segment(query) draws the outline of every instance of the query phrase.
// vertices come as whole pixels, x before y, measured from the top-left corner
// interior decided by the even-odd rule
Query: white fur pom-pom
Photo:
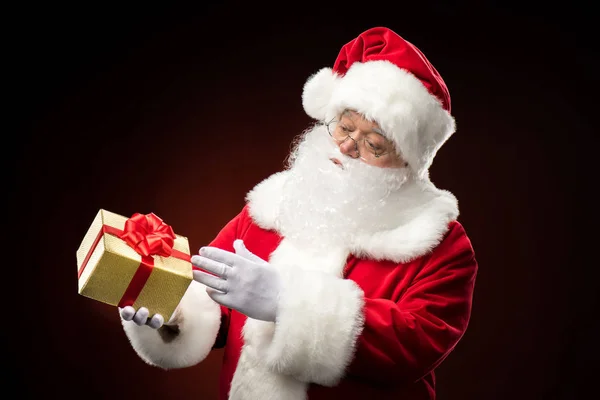
[[[338,76],[331,68],[323,68],[307,79],[303,89],[302,100],[303,107],[305,111],[310,117],[321,121],[325,119],[326,117],[330,100],[340,78]]]

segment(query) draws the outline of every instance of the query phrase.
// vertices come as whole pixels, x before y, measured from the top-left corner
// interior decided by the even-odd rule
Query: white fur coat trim
[[[408,262],[431,251],[441,240],[448,229],[448,224],[459,216],[458,203],[456,197],[447,191],[436,188],[427,178],[416,181],[408,181],[402,189],[403,193],[400,201],[406,205],[400,212],[402,223],[390,230],[375,232],[356,233],[349,245],[351,253],[355,255],[380,260],[388,260],[396,262]],[[280,231],[280,223],[278,218],[279,208],[279,203],[282,198],[283,187],[289,173],[287,170],[273,174],[254,187],[247,195],[250,216],[256,224],[264,229]]]
[[[284,238],[269,259],[270,263],[278,268],[283,278],[282,294],[278,306],[277,322],[273,323],[248,319],[243,329],[244,345],[232,383],[230,394],[231,400],[269,399],[288,400],[305,399],[308,383],[315,383],[326,386],[335,386],[343,376],[354,355],[356,343],[363,327],[364,321],[363,313],[364,297],[362,290],[351,280],[340,279],[348,252],[334,252],[336,257],[321,257],[304,252]],[[320,264],[327,264],[328,268],[323,268]]]
[[[139,326],[131,321],[123,321],[124,330],[132,346],[142,360],[151,365],[166,369],[182,368],[195,365],[205,359],[211,350],[215,342],[221,322],[221,313],[220,306],[207,295],[205,286],[197,282],[192,281],[176,310],[171,322],[179,324],[179,335],[171,341],[165,341],[156,330],[146,326]]]

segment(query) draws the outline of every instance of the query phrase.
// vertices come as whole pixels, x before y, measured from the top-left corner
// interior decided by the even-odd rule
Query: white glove
[[[193,271],[194,280],[206,285],[208,295],[215,301],[224,306],[238,311],[253,319],[275,322],[276,318],[278,299],[282,284],[279,271],[264,260],[247,250],[242,240],[236,240],[233,244],[236,254],[214,247],[205,247],[200,249],[200,255],[195,255],[191,257],[192,264],[197,267],[216,275],[216,276],[197,270]]]
[[[160,328],[164,323],[164,318],[161,314],[156,314],[149,318],[149,311],[146,307],[141,307],[137,312],[133,306],[127,306],[123,308],[119,308],[119,312],[122,319],[126,321],[132,321],[139,326],[146,325],[154,329]]]
[[[119,308],[119,312],[122,319],[126,321],[132,321],[139,326],[146,325],[154,329],[157,329],[164,325],[169,326],[176,325],[175,320],[179,312],[179,308],[177,308],[167,323],[164,323],[164,317],[160,314],[155,314],[149,319],[149,311],[146,307],[141,307],[136,311],[133,306],[127,306],[123,308]]]

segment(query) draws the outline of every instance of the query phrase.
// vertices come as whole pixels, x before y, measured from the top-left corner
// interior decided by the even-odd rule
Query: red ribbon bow
[[[171,226],[165,224],[161,218],[152,213],[144,215],[136,212],[133,216],[126,221],[123,232],[119,237],[127,242],[137,253],[143,256],[157,255],[165,257],[169,257],[173,251],[174,241],[176,237]]]

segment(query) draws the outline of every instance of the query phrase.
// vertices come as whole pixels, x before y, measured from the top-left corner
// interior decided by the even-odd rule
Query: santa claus
[[[213,348],[224,348],[220,385],[222,399],[404,399],[435,399],[435,370],[462,338],[469,322],[477,264],[471,243],[458,219],[457,199],[447,191],[436,188],[427,174],[436,152],[455,131],[447,86],[421,51],[388,28],[378,27],[366,31],[342,47],[333,68],[323,68],[307,80],[303,93],[303,109],[318,122],[304,132],[295,143],[286,168],[262,181],[248,193],[246,205],[192,261],[197,268],[193,281],[173,316],[165,324],[162,315],[148,315],[148,309],[120,308],[124,330],[136,352],[146,363],[167,369],[189,367],[202,361]]]

